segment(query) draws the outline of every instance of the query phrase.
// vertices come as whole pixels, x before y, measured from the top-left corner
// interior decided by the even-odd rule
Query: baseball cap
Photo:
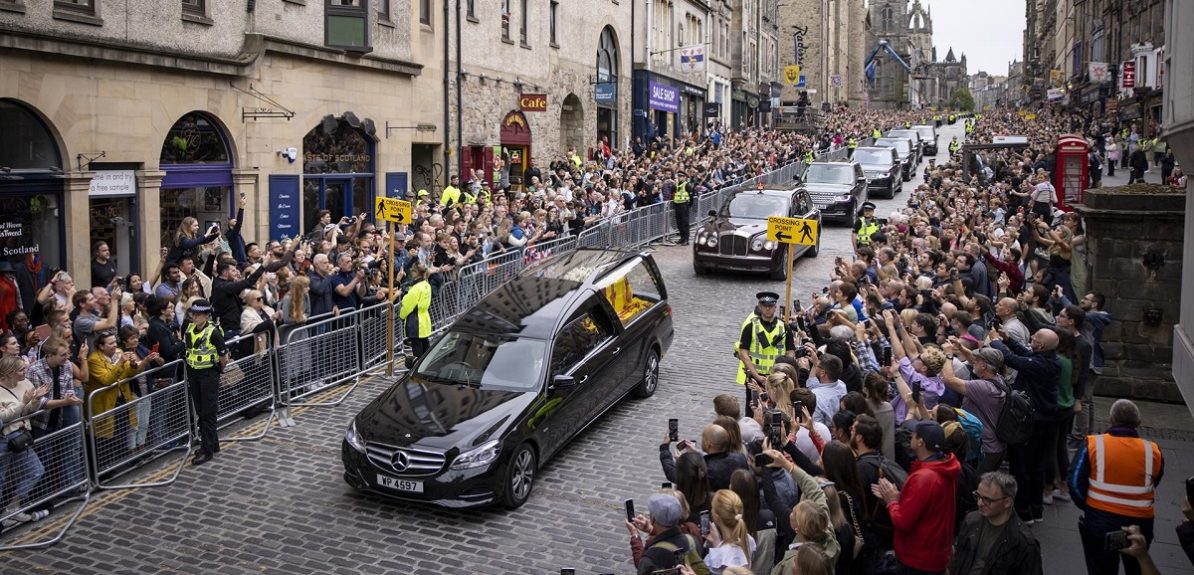
[[[945,433],[941,425],[934,421],[921,421],[915,427],[915,435],[925,442],[927,448],[931,450],[938,451],[943,450],[945,442]]]
[[[1005,359],[1003,354],[1000,350],[989,347],[984,347],[973,352],[973,355],[985,362],[997,371],[1003,367]]]
[[[673,527],[679,524],[682,512],[680,504],[676,497],[666,494],[653,494],[648,498],[647,506],[653,522],[663,527]]]

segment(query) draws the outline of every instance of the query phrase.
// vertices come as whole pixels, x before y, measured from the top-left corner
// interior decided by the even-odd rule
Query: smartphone
[[[912,388],[912,397],[914,402],[919,403],[921,402],[922,391],[919,383],[913,383]]]
[[[160,342],[154,344],[151,348],[151,353],[159,353],[160,346]]]
[[[765,453],[759,453],[754,456],[754,460],[755,466],[760,468],[765,467],[771,464],[773,460],[773,458]]]
[[[1116,551],[1126,548],[1130,545],[1127,532],[1122,530],[1118,530],[1106,533],[1104,544],[1105,550],[1109,552]]]
[[[670,482],[666,482],[666,481],[661,483],[661,489],[672,489],[674,485]]]
[[[708,535],[710,532],[710,513],[707,509],[700,512],[700,532],[703,537]]]
[[[803,421],[803,408],[804,404],[800,400],[793,403],[794,414],[797,421]]]
[[[678,419],[673,418],[668,420],[668,427],[669,441],[673,442],[673,443],[678,441]]]
[[[635,518],[636,514],[635,515],[634,500],[632,499],[626,499],[624,502],[625,509],[627,521],[633,522]]]
[[[686,549],[677,549],[673,551],[673,556],[677,571],[678,573],[678,565],[685,565],[685,561]]]
[[[884,347],[883,350],[883,365],[888,366],[892,365],[893,358],[892,355],[892,347]]]

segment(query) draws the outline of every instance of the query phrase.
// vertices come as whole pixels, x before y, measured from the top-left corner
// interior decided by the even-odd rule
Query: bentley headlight
[[[718,239],[716,235],[712,235],[708,237],[706,245],[711,248],[716,247],[718,243]]]
[[[760,237],[761,238],[756,238],[752,241],[751,248],[754,251],[760,251],[764,248],[764,244],[765,244],[764,240]]]
[[[772,241],[769,240],[764,243],[764,249],[765,249],[769,251],[775,249],[776,245],[776,243]]]

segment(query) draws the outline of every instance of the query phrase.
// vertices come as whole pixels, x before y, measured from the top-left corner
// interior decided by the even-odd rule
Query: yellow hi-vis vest
[[[755,370],[763,375],[768,375],[777,358],[785,353],[785,344],[786,328],[783,322],[777,317],[771,331],[764,330],[763,323],[756,313],[752,312],[743,323],[742,329],[750,326],[753,332],[748,356],[755,365]],[[745,384],[748,373],[740,360],[736,382],[741,385]],[[741,343],[736,340],[734,347],[734,352],[736,357]]]
[[[676,204],[688,204],[690,201],[690,196],[687,189],[687,181],[680,183],[676,186],[672,201]]]
[[[950,142],[949,147],[949,152],[952,154],[957,152],[959,147],[959,143],[955,140]]]
[[[871,236],[879,231],[880,228],[876,220],[872,220],[860,219],[860,226],[856,233],[859,246],[860,245],[869,245],[871,242]]]
[[[858,144],[856,139],[852,137],[848,139],[847,143],[847,147],[850,151],[856,148]]]
[[[215,347],[211,342],[211,336],[216,328],[213,323],[209,322],[200,332],[195,332],[195,324],[189,324],[187,331],[187,348],[185,360],[188,367],[195,369],[209,369],[215,367],[218,361],[218,355]]]

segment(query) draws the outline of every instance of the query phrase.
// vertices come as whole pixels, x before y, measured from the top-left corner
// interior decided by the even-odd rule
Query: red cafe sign
[[[547,110],[547,103],[548,99],[546,94],[522,94],[520,97],[520,109],[524,112],[543,112]]]

